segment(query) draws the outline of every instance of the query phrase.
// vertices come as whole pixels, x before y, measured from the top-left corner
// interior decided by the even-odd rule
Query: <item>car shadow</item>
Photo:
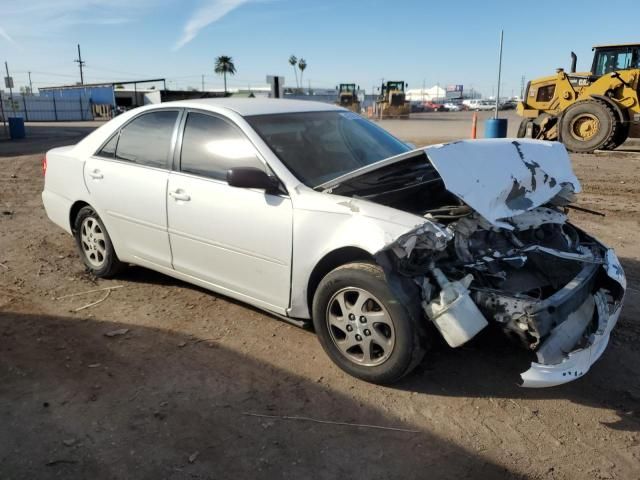
[[[336,391],[327,386],[283,370],[212,341],[203,341],[180,333],[112,321],[107,318],[85,320],[69,317],[0,311],[0,411],[3,427],[0,431],[0,478],[338,478],[414,478],[419,471],[435,478],[511,478],[517,475],[459,446]],[[373,425],[410,430],[415,432],[313,422],[284,416]],[[115,331],[121,334],[109,338],[104,334]]]
[[[640,431],[640,386],[637,382],[637,370],[640,365],[640,326],[637,320],[640,316],[640,262],[631,258],[621,258],[628,282],[628,290],[622,313],[607,350],[584,377],[564,385],[542,389],[531,389],[520,387],[520,374],[528,369],[535,358],[534,354],[509,341],[497,328],[488,328],[463,347],[452,349],[441,338],[435,329],[431,329],[432,342],[424,360],[415,371],[392,388],[420,393],[461,397],[491,397],[511,399],[516,401],[522,399],[555,399],[566,398],[578,404],[615,410],[620,420],[607,425],[611,428],[621,430]],[[122,280],[193,289],[209,295],[219,296],[210,291],[141,267],[130,267],[121,276]],[[278,320],[279,318],[239,301],[220,295],[226,301]]]

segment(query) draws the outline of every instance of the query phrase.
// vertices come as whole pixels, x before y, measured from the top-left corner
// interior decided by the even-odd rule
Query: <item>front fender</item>
[[[332,200],[328,208],[294,208],[293,250],[292,255],[291,299],[289,315],[296,318],[310,318],[310,310],[307,301],[307,289],[310,276],[315,267],[325,256],[334,251],[346,247],[353,247],[361,249],[373,255],[405,233],[425,222],[425,218],[368,202],[329,194],[317,194]]]

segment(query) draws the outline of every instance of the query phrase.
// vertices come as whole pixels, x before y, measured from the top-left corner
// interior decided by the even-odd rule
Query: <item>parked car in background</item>
[[[161,103],[124,112],[75,145],[48,150],[43,165],[45,177],[42,199],[49,219],[74,236],[84,266],[97,277],[117,276],[128,264],[140,265],[255,306],[297,325],[311,322],[325,352],[342,370],[367,381],[386,384],[398,380],[421,362],[430,336],[441,335],[451,347],[461,346],[490,324],[537,356],[522,376],[523,386],[540,387],[565,383],[585,374],[603,352],[620,313],[626,282],[615,252],[567,221],[565,208],[581,188],[563,144],[521,139],[473,140],[413,149],[362,116],[340,107],[309,101],[228,98]]]
[[[425,111],[436,111],[438,112],[447,111],[447,109],[445,105],[440,103],[429,101],[428,101],[423,102],[423,103]]]
[[[517,108],[517,104],[518,102],[514,100],[507,100],[507,101],[500,103],[499,109],[502,110],[514,110]]]
[[[479,111],[495,109],[495,100],[477,99],[469,99],[463,101],[463,104],[467,106],[469,110]]]
[[[458,103],[457,103],[448,102],[444,104],[444,106],[447,110],[448,111],[458,112],[463,110],[462,105]]]

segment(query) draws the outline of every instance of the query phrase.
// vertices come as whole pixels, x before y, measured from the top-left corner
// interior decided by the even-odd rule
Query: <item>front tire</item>
[[[123,270],[125,265],[118,259],[112,243],[107,231],[102,221],[97,213],[90,206],[84,206],[77,214],[74,224],[74,234],[81,257],[85,265],[91,273],[97,277],[106,278],[112,277]]]
[[[407,374],[422,360],[425,351],[421,341],[424,326],[420,324],[421,318],[411,314],[409,309],[395,298],[388,285],[383,271],[377,264],[359,262],[346,264],[335,269],[325,276],[315,292],[313,303],[313,321],[316,333],[324,350],[336,365],[349,374],[366,381],[379,384],[393,383]]]
[[[591,153],[596,150],[604,148],[613,141],[617,134],[619,127],[618,119],[613,109],[603,102],[595,100],[586,100],[574,104],[567,108],[562,116],[560,128],[562,141],[568,150],[577,153]]]

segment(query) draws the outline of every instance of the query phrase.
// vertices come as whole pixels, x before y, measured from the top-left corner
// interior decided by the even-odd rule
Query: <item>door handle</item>
[[[174,200],[178,201],[190,201],[190,196],[187,194],[181,189],[178,189],[173,191],[169,191],[169,196],[171,196]]]
[[[103,174],[97,169],[92,170],[94,171],[89,172],[89,176],[94,179],[101,179],[103,178]]]

